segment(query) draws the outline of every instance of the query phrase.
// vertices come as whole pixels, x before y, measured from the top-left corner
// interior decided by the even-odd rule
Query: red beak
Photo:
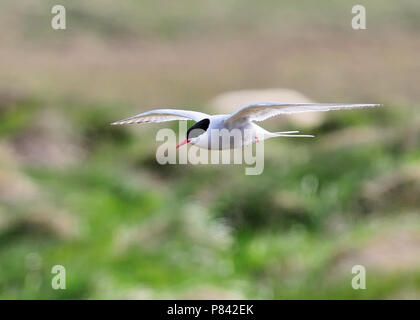
[[[184,140],[176,146],[176,150],[177,149],[183,145],[188,143],[191,141],[187,139]]]

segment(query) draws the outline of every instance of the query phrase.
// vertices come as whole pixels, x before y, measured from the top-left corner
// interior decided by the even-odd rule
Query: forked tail
[[[294,133],[299,133],[299,131],[286,131],[282,132],[271,132],[267,135],[271,138],[274,137],[316,137],[313,135],[302,135],[296,134]]]

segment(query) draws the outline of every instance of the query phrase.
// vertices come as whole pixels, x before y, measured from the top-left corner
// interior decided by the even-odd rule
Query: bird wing
[[[283,114],[289,114],[306,112],[325,111],[346,109],[374,107],[381,106],[380,104],[351,104],[329,103],[286,103],[266,102],[261,103],[256,103],[247,105],[242,107],[230,115],[231,116],[225,120],[232,124],[236,122],[251,121],[262,121],[275,116]]]
[[[137,123],[158,122],[163,122],[177,120],[190,120],[199,121],[210,116],[206,114],[201,112],[185,110],[173,109],[157,109],[138,114],[128,118],[110,123],[113,125],[120,125]]]

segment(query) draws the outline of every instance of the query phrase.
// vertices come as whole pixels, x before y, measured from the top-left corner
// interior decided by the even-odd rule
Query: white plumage
[[[193,120],[197,122],[197,129],[202,129],[202,134],[192,138],[187,137],[179,146],[189,142],[200,147],[210,149],[221,149],[222,147],[223,134],[220,133],[222,129],[232,130],[237,129],[243,134],[241,144],[231,144],[223,148],[241,147],[241,146],[279,136],[288,137],[314,137],[310,135],[295,135],[299,131],[277,132],[269,132],[254,123],[265,120],[272,117],[284,114],[348,109],[361,108],[368,108],[382,106],[379,104],[351,104],[329,103],[286,103],[264,102],[246,105],[231,114],[225,115],[210,115],[200,112],[186,110],[172,109],[159,109],[146,112],[121,120],[111,123],[116,125],[151,122],[163,122],[177,120]]]
[[[118,125],[138,123],[157,122],[164,122],[176,120],[193,120],[197,122],[209,116],[207,114],[200,112],[186,110],[172,109],[156,109],[158,110],[153,110],[136,115],[122,120],[117,121],[112,123],[112,125]]]
[[[242,121],[240,120],[255,121],[262,121],[275,116],[283,114],[290,114],[308,112],[325,111],[346,109],[363,108],[381,106],[378,104],[346,104],[324,103],[286,103],[266,102],[261,103],[251,104],[242,107],[233,113],[228,119],[229,122]]]

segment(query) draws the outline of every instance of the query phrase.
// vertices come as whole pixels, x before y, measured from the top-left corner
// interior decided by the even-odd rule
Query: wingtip
[[[109,124],[112,125],[123,125],[129,123],[131,123],[124,120],[117,120],[119,121],[115,121]]]

